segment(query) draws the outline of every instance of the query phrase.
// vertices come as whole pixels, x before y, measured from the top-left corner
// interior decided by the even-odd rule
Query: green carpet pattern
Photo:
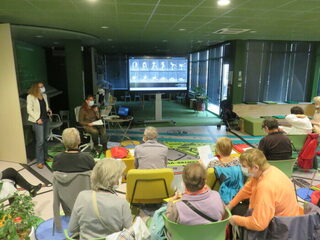
[[[210,145],[213,152],[214,150],[215,152],[215,144],[201,143],[180,142],[162,142],[163,144],[169,148],[169,149],[178,151],[195,157],[198,158],[199,156],[197,148],[198,147],[206,145]]]

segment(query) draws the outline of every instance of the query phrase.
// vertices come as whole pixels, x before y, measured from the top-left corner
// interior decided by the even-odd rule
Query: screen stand
[[[177,123],[172,120],[166,119],[162,119],[162,101],[161,97],[163,93],[156,93],[155,96],[155,120],[147,120],[143,122],[146,123],[155,123],[170,122],[174,124]]]

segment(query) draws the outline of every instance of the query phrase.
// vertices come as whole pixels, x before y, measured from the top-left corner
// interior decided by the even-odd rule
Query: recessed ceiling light
[[[92,3],[97,2],[97,0],[87,0],[87,1]]]
[[[204,42],[201,40],[196,41],[199,43],[200,43]]]
[[[102,29],[108,29],[110,27],[106,26],[101,26]]]
[[[180,27],[179,31],[185,31],[187,29],[181,28]]]
[[[36,35],[35,37],[39,38],[43,38],[43,36],[41,35]]]
[[[226,6],[230,4],[230,0],[218,0],[217,4],[220,6]]]
[[[106,40],[110,42],[114,40],[110,38]]]
[[[168,42],[168,40],[162,40],[162,42]]]

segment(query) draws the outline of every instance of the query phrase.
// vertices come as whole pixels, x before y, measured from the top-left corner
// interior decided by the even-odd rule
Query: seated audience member
[[[20,175],[18,171],[12,168],[8,168],[0,172],[0,183],[2,183],[0,190],[0,200],[8,197],[15,192],[16,189],[9,183],[7,184],[5,180],[10,180],[14,185],[18,185],[28,191],[32,197],[36,196],[37,192],[41,189],[42,185],[43,184],[34,185],[30,184],[22,175]]]
[[[186,189],[180,200],[177,195],[169,202],[166,214],[169,220],[182,224],[188,225],[192,225],[205,224],[216,221],[222,220],[225,211],[223,202],[218,192],[209,189],[206,185],[206,178],[207,174],[206,170],[202,164],[198,163],[192,163],[184,167],[182,178]],[[200,216],[197,211],[202,212]]]
[[[147,127],[144,132],[143,141],[145,142],[135,147],[135,153],[134,151],[135,160],[134,164],[136,169],[153,169],[166,168],[167,166],[167,162],[168,148],[165,146],[157,142],[157,139],[158,133],[155,127]]]
[[[95,164],[93,157],[88,153],[79,151],[80,138],[79,131],[75,128],[66,128],[63,132],[62,136],[62,140],[64,145],[66,149],[65,151],[58,154],[54,157],[52,168],[53,171],[68,172],[82,172],[92,170]]]
[[[101,117],[97,107],[94,106],[94,100],[93,96],[89,95],[89,97],[88,95],[83,103],[79,113],[79,123],[83,126],[85,131],[90,134],[91,134],[92,139],[96,153],[100,153],[99,142],[98,140],[100,136],[100,142],[102,145],[102,150],[104,153],[107,149],[107,139],[106,130],[104,126],[102,125],[93,125],[92,121],[93,122],[99,120]]]
[[[305,113],[304,112],[302,108],[298,106],[296,106],[291,108],[291,114],[287,115],[285,119],[291,126],[292,127],[280,127],[288,134],[293,134],[291,135],[298,134],[307,134],[312,132],[312,126],[311,122],[307,116],[303,114]]]
[[[320,134],[320,96],[316,96],[318,97],[314,97],[315,112],[314,113],[313,119],[311,121],[312,125],[313,123],[314,131],[315,133]]]
[[[267,228],[273,217],[278,216],[296,216],[300,215],[300,209],[297,202],[294,187],[290,180],[282,171],[268,163],[262,151],[255,149],[250,149],[240,155],[240,160],[244,173],[251,177],[252,177],[239,192],[228,205],[230,210],[243,200],[249,199],[249,212],[251,212],[251,216],[245,216],[233,215],[230,221],[231,224],[235,224],[246,228],[250,230],[261,231]]]
[[[244,179],[243,176],[240,165],[239,158],[230,156],[232,149],[233,145],[231,139],[226,137],[222,137],[217,140],[216,145],[216,155],[218,156],[218,160],[212,161],[209,163],[208,167],[214,167],[215,173],[217,180],[214,185],[208,187],[214,188],[216,182],[220,182],[219,193],[224,203],[228,204],[232,199],[239,191],[243,186]]]
[[[124,162],[112,159],[104,159],[99,161],[98,161],[93,170],[91,177],[92,190],[86,190],[79,193],[73,208],[69,224],[69,231],[72,233],[80,233],[80,239],[89,239],[107,237],[105,236],[122,230],[125,228],[128,229],[132,224],[132,217],[129,204],[125,198],[117,196],[115,190],[121,182],[122,174],[125,168]]]
[[[292,148],[290,139],[281,131],[279,129],[278,121],[274,118],[268,118],[263,121],[262,127],[268,135],[263,138],[260,140],[258,148],[263,152],[267,160],[286,160],[291,158],[292,154]]]
[[[216,143],[216,148],[215,150],[219,160],[217,161],[211,161],[208,166],[209,167],[227,167],[240,165],[239,159],[236,157],[234,157],[230,156],[233,146],[231,139],[227,137],[222,137],[218,139]]]

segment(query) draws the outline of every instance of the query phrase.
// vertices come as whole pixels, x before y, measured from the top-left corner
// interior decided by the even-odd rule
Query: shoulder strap
[[[96,193],[97,192],[92,190],[92,200],[93,200],[92,202],[95,213],[100,222],[103,226],[105,228],[107,228],[105,224],[102,220],[100,216],[100,213],[98,209],[96,194]]]
[[[190,202],[186,200],[182,200],[183,204],[184,203],[191,209],[200,216],[207,220],[211,222],[217,222],[217,220],[213,219],[202,212],[200,211],[191,204]]]

